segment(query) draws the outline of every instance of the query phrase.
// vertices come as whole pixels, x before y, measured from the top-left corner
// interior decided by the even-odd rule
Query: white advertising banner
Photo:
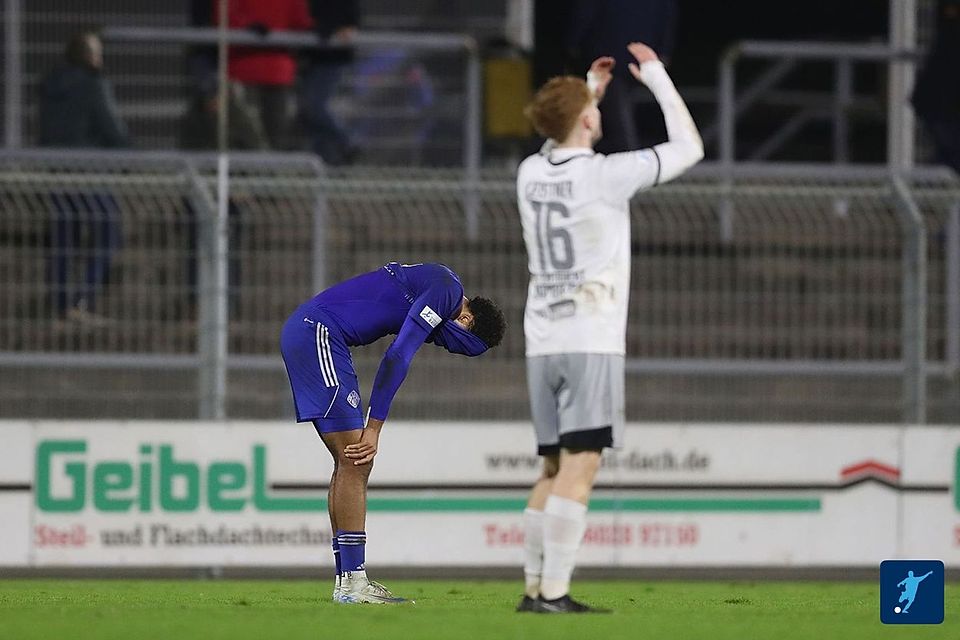
[[[903,503],[902,522],[903,540],[902,557],[942,559],[948,566],[960,566],[960,495],[957,490],[960,483],[960,427],[919,427],[904,430],[900,494]]]
[[[30,563],[30,525],[33,514],[33,502],[30,490],[33,466],[31,458],[34,433],[30,422],[0,421],[2,440],[0,447],[0,566],[22,566]]]
[[[960,461],[960,429],[843,425],[721,425],[629,424],[624,449],[606,454],[593,499],[579,564],[606,566],[876,566],[883,559],[899,557],[935,558],[960,566],[960,512],[955,489]],[[332,564],[325,490],[333,464],[311,426],[272,423],[99,422],[0,422],[5,437],[0,456],[0,566],[320,566]],[[540,471],[531,429],[523,423],[397,423],[389,423],[383,433],[369,492],[368,560],[371,565],[454,566],[503,566],[521,563],[523,535],[519,520],[529,486]],[[428,547],[417,543],[428,532],[436,532]]]

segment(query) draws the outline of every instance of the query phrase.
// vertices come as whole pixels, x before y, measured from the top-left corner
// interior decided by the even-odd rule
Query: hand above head
[[[643,43],[635,42],[629,44],[627,48],[630,54],[636,59],[636,63],[633,62],[629,63],[628,67],[631,73],[638,81],[642,81],[641,72],[641,65],[646,62],[658,61],[659,58],[654,50]]]
[[[612,78],[612,70],[615,65],[615,59],[609,56],[603,56],[594,60],[588,72],[588,84],[593,91],[595,98],[598,100],[602,99],[606,89]]]

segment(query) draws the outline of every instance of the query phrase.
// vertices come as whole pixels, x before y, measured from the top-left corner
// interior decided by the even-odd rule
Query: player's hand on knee
[[[361,465],[368,464],[372,462],[377,452],[379,433],[379,429],[371,428],[363,428],[360,441],[346,446],[344,450],[345,457],[354,461],[354,465]]]

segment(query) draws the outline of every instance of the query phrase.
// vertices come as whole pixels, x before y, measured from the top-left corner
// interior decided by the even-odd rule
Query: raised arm
[[[612,78],[612,71],[615,65],[615,59],[608,56],[603,56],[594,60],[587,74],[586,79],[588,87],[598,102],[602,100],[605,94],[606,89]]]
[[[637,191],[650,188],[679,176],[703,157],[703,145],[698,131],[684,103],[655,52],[649,47],[640,43],[632,43],[627,48],[636,61],[628,65],[632,75],[652,91],[662,110],[669,141],[646,149],[611,154],[605,157],[598,178],[602,182],[603,191],[611,202],[621,202],[632,197]]]
[[[650,89],[662,110],[669,141],[653,147],[661,165],[656,185],[676,178],[703,158],[704,153],[702,140],[695,124],[684,102],[662,64],[652,49],[641,43],[630,43],[628,50],[638,62],[628,64],[631,74]]]
[[[367,418],[360,441],[345,448],[345,456],[354,461],[354,465],[366,464],[372,461],[377,452],[379,433],[388,414],[391,402],[406,376],[412,359],[419,347],[423,345],[428,333],[423,327],[408,317],[403,324],[396,338],[388,348],[381,361],[371,393]]]
[[[370,418],[382,421],[386,419],[390,405],[396,393],[406,376],[412,359],[416,352],[424,343],[428,335],[428,331],[408,317],[402,326],[396,338],[387,349],[382,359],[373,385],[369,404],[370,412]]]

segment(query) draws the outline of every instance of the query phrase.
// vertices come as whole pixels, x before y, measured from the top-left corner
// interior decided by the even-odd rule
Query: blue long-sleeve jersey
[[[371,418],[386,420],[390,404],[406,375],[413,357],[420,346],[427,342],[433,342],[453,352],[468,355],[478,355],[487,349],[483,342],[453,322],[463,302],[463,287],[458,276],[446,266],[439,264],[403,264],[392,262],[377,270],[357,276],[326,289],[300,306],[297,312],[307,316],[320,314],[335,322],[348,346],[367,345],[385,336],[396,334],[396,338],[386,351],[374,381],[369,403]]]

